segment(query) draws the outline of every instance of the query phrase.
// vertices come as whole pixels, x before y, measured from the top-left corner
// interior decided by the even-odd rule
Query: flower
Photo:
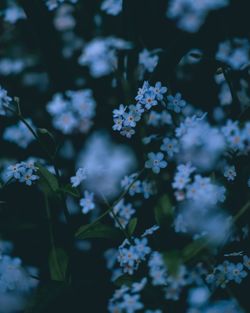
[[[236,173],[235,166],[226,166],[224,172],[224,177],[226,177],[228,181],[233,181],[235,179],[236,175]]]
[[[159,57],[152,52],[146,49],[145,49],[139,53],[139,64],[146,70],[151,73],[153,72],[158,63]]]
[[[71,180],[72,187],[76,187],[80,185],[81,182],[87,178],[87,172],[86,168],[79,168],[77,171],[75,176],[71,177],[70,182]]]
[[[174,181],[172,184],[173,188],[180,190],[183,190],[190,181],[190,176],[194,171],[195,169],[196,168],[192,167],[190,163],[186,163],[188,164],[182,164],[178,165],[177,169],[177,173],[175,174]]]
[[[104,0],[101,5],[101,10],[102,10],[107,14],[115,16],[119,14],[122,10],[122,8],[123,0]]]
[[[51,11],[56,9],[60,4],[65,2],[65,0],[46,0],[46,4],[49,10]],[[78,0],[67,0],[71,3],[74,4],[78,2]]]
[[[8,166],[7,171],[7,176],[8,178],[12,178],[22,183],[24,183],[29,186],[31,186],[35,181],[39,179],[39,176],[36,175],[37,170],[33,163],[34,162],[22,162],[20,163],[16,163],[18,164]]]
[[[162,151],[167,152],[167,153],[169,157],[173,157],[175,153],[177,153],[179,152],[178,141],[175,139],[164,138],[163,143],[160,148]]]
[[[250,269],[250,258],[248,256],[244,255],[243,258],[243,263],[246,267],[249,271]]]
[[[84,192],[84,196],[80,201],[80,205],[82,208],[82,213],[87,214],[87,213],[95,208],[95,203],[93,202],[94,194],[94,193],[86,191]]]
[[[6,110],[5,107],[8,107],[10,103],[12,100],[12,98],[7,95],[7,91],[0,86],[0,115],[4,115],[6,114]]]
[[[174,96],[171,96],[171,95],[167,97],[168,101],[168,109],[172,110],[177,113],[180,113],[182,108],[186,106],[186,101],[182,100],[182,97],[180,93],[178,93]]]
[[[167,91],[168,90],[167,87],[161,85],[163,84],[161,82],[157,82],[154,87],[151,87],[151,88],[154,92],[156,96],[157,100],[163,100],[163,93],[164,95]]]
[[[117,118],[119,117],[123,117],[127,107],[122,104],[120,104],[119,109],[117,109],[113,110],[113,117]]]
[[[167,166],[167,162],[163,160],[164,156],[162,152],[155,153],[152,152],[148,154],[148,159],[145,163],[145,167],[147,168],[151,168],[152,170],[155,174],[159,174],[160,170],[160,169],[168,167]]]
[[[147,91],[144,95],[144,97],[142,101],[141,99],[141,104],[142,102],[145,106],[148,111],[151,107],[152,107],[158,104],[157,100],[155,99],[156,97],[156,95],[154,91],[152,90]]]
[[[234,280],[237,284],[241,283],[242,279],[246,277],[247,276],[247,272],[243,269],[243,264],[241,263],[235,264],[231,263],[228,265],[228,269],[227,278],[230,280]]]
[[[123,297],[123,301],[120,305],[121,308],[125,310],[125,312],[130,313],[134,313],[135,311],[143,309],[144,305],[140,302],[140,295],[136,294],[137,295],[133,295],[125,294]]]

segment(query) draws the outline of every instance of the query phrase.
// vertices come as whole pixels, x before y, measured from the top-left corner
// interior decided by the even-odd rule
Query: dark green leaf
[[[128,228],[128,232],[129,236],[132,236],[136,228],[138,220],[137,218],[132,218],[130,222],[129,223]]]
[[[49,265],[51,277],[52,280],[57,281],[65,281],[65,277],[68,264],[68,257],[64,250],[60,248],[56,248],[52,249],[50,254],[49,257]]]
[[[197,240],[191,243],[184,248],[182,252],[183,259],[185,262],[190,260],[201,253],[206,249],[208,241],[206,240],[202,239],[204,240]]]
[[[163,256],[168,272],[172,275],[176,275],[180,266],[183,262],[181,257],[181,253],[178,251],[170,251],[172,252],[167,252],[163,254]]]
[[[123,285],[130,286],[136,281],[135,277],[127,274],[125,274],[117,278],[114,282],[114,283],[117,287],[121,287]]]
[[[76,198],[80,198],[81,196],[77,188],[75,188],[70,185],[67,185],[59,189],[59,191],[63,192]]]
[[[56,192],[58,191],[59,187],[59,185],[56,177],[44,167],[41,164],[37,163],[36,162],[36,166],[38,169],[38,173],[40,177],[41,179],[42,177],[41,184],[42,184],[46,183],[51,190],[51,191]]]
[[[174,211],[173,212],[173,207],[168,196],[166,195],[164,195],[159,201],[155,209],[155,218],[158,225],[164,225],[170,219],[168,218],[172,218]]]
[[[120,230],[114,227],[109,226],[101,223],[98,223],[92,226],[90,223],[79,228],[75,235],[77,239],[97,238],[108,238],[106,239],[113,238],[120,238],[122,234]]]

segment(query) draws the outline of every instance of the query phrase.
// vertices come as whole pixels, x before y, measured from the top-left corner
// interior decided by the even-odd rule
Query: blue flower
[[[178,93],[174,96],[171,96],[171,95],[167,97],[168,101],[168,109],[172,110],[177,113],[180,113],[182,108],[186,106],[186,101],[182,100],[182,97],[180,93]]]
[[[167,162],[163,160],[164,158],[164,154],[160,152],[156,153],[151,152],[151,153],[148,154],[148,159],[145,163],[145,167],[147,168],[151,168],[153,172],[157,174],[159,173],[161,168],[166,168],[167,166]]]
[[[126,310],[125,311],[125,312],[130,313],[134,313],[135,311],[143,309],[144,305],[140,302],[140,295],[137,294],[133,295],[125,294],[123,298],[123,302],[121,304],[121,308]]]
[[[243,264],[248,268],[246,269],[250,270],[250,258],[249,257],[245,255],[243,258]]]
[[[158,104],[157,100],[156,99],[156,95],[154,91],[152,90],[147,91],[144,95],[144,97],[141,101],[141,103],[143,103],[148,110],[152,107]]]
[[[227,276],[228,280],[232,280],[239,284],[240,282],[241,284],[242,279],[246,277],[247,276],[247,272],[243,269],[243,264],[241,263],[236,264],[230,263],[228,266],[228,271]]]
[[[162,86],[161,82],[157,82],[155,85],[155,87],[152,87],[153,90],[156,96],[157,101],[158,100],[162,100],[163,98],[163,93],[164,95],[167,91],[167,87],[163,86]]]
[[[7,95],[7,91],[0,86],[0,115],[4,115],[6,114],[6,110],[5,107],[9,107],[8,106],[12,100],[12,98]]]
[[[112,128],[113,128],[114,131],[120,131],[122,129],[124,120],[122,117],[116,117],[118,118],[114,118],[114,123],[115,123]]]
[[[236,177],[236,173],[235,166],[226,166],[225,170],[224,171],[224,175],[227,179],[229,181],[233,181],[235,178]]]
[[[136,125],[135,117],[133,113],[131,112],[127,113],[125,113],[124,116],[124,126],[129,127],[135,127]]]
[[[81,182],[87,178],[87,172],[86,168],[79,168],[77,171],[75,176],[71,177],[71,181],[72,187],[76,187],[80,185]]]
[[[173,157],[175,153],[177,153],[179,152],[178,141],[175,139],[164,138],[163,143],[160,148],[163,151],[167,153],[169,157]]]
[[[19,181],[22,182],[23,182],[27,185],[30,186],[32,185],[34,181],[38,180],[39,178],[38,176],[34,174],[32,169],[24,169],[23,167],[22,172],[22,176],[21,176]]]
[[[82,213],[87,214],[87,213],[95,208],[95,203],[93,201],[94,193],[86,191],[84,192],[84,196],[80,201],[80,205],[82,208]]]
[[[120,117],[124,116],[124,114],[126,111],[126,106],[125,106],[122,104],[120,104],[119,109],[117,109],[113,110],[113,117]]]
[[[22,162],[20,163],[16,163],[18,164],[8,166],[7,171],[7,177],[9,178],[13,178],[22,183],[24,183],[29,186],[31,186],[32,185],[34,181],[38,180],[40,178],[35,173],[37,170],[32,162]]]

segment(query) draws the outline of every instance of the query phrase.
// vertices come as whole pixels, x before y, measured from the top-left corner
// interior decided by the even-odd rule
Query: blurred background
[[[144,148],[140,139],[143,129],[130,140],[112,131],[112,112],[120,103],[128,104],[133,103],[136,92],[144,80],[160,81],[174,92],[181,92],[184,99],[195,107],[208,112],[210,121],[224,121],[224,111],[230,110],[232,118],[237,116],[239,108],[232,100],[229,88],[221,83],[218,73],[219,63],[229,61],[222,55],[228,49],[243,49],[234,55],[230,64],[234,69],[231,78],[243,106],[249,106],[249,67],[241,64],[249,64],[250,38],[249,0],[231,0],[228,5],[207,12],[197,19],[192,11],[184,20],[171,18],[170,1],[162,0],[125,0],[121,12],[111,14],[103,9],[101,1],[91,0],[66,1],[59,4],[55,1],[31,0],[2,0],[0,4],[0,85],[6,89],[11,97],[18,96],[24,117],[31,120],[35,127],[48,129],[54,136],[59,146],[58,161],[65,183],[78,167],[86,166],[92,174],[84,188],[103,193],[111,203],[120,194],[120,181],[124,176],[142,168],[144,163]],[[0,238],[14,243],[13,254],[20,257],[24,263],[39,268],[41,284],[46,284],[49,278],[47,259],[50,248],[43,196],[36,188],[13,184],[0,193],[0,200],[6,202],[0,204]],[[106,312],[107,301],[113,290],[103,256],[104,251],[111,245],[109,241],[99,239],[76,243],[73,271],[74,290],[66,288],[44,309],[38,312]],[[0,166],[2,178],[6,166],[32,157],[46,159],[38,145],[17,127],[17,119],[0,116]],[[70,101],[74,102],[74,91],[91,90],[89,97],[89,115],[83,117],[82,124],[70,124],[68,116],[58,116],[57,107],[49,104],[64,102],[62,94]],[[56,240],[59,246],[69,245],[62,209],[57,202],[51,204],[56,230]],[[73,199],[67,199],[75,228],[94,220],[104,208],[100,204],[89,218],[80,214],[80,209]],[[114,37],[125,40],[120,42],[109,40],[108,49],[117,54],[116,64],[104,64],[105,51],[101,54],[100,42],[95,46],[89,44],[102,39]],[[240,297],[241,304],[249,310],[249,300],[243,295],[250,283],[245,282],[233,292]],[[145,50],[158,57],[152,63],[153,70],[145,67],[141,53]],[[137,213],[149,227],[152,215],[146,206]],[[241,208],[241,195],[246,191],[240,190],[236,197],[231,198]],[[176,312],[183,312],[181,302],[174,307]],[[148,208],[154,205],[155,199],[147,201]],[[117,67],[115,74],[108,69],[113,66]],[[93,64],[95,54],[99,64]],[[247,113],[242,120],[250,119]],[[13,312],[4,309],[1,313]]]

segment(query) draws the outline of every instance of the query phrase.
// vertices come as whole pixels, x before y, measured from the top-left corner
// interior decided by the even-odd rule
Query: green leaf
[[[130,287],[133,283],[134,282],[136,281],[135,276],[132,276],[128,274],[125,274],[117,278],[114,282],[114,283],[117,287],[121,287],[121,286],[125,285]]]
[[[165,225],[169,218],[172,218],[174,212],[173,207],[168,196],[169,195],[163,195],[165,196],[161,197],[155,209],[155,218],[158,225]]]
[[[80,193],[77,188],[75,188],[68,184],[69,185],[67,185],[63,187],[58,190],[59,191],[63,192],[76,198],[80,198],[81,197]]]
[[[206,249],[207,245],[207,240],[201,239],[199,240],[197,240],[191,243],[184,248],[182,252],[183,260],[186,262],[199,255]]]
[[[52,281],[45,284],[40,285],[37,289],[33,297],[26,307],[25,313],[43,313],[52,312],[49,310],[53,308],[55,303],[57,302],[61,302],[60,299],[68,296],[70,289],[69,285],[59,282]]]
[[[59,185],[56,177],[44,167],[41,164],[37,163],[35,165],[38,169],[38,173],[40,177],[41,178],[42,178],[41,182],[40,182],[42,185],[47,184],[47,185],[53,192],[57,192],[59,188]]]
[[[57,281],[65,281],[66,276],[66,272],[68,264],[68,257],[64,250],[60,248],[53,248],[49,256],[49,265],[51,277],[52,280]]]
[[[128,228],[128,232],[129,236],[132,236],[136,228],[138,220],[137,218],[132,218],[130,222],[129,223]]]
[[[163,257],[168,271],[171,275],[175,276],[178,272],[180,266],[183,262],[180,251],[170,251],[172,252],[167,252],[163,254]]]
[[[108,239],[110,238],[112,239],[121,237],[122,233],[119,229],[100,223],[98,223],[94,225],[88,224],[83,226],[78,229],[75,235],[76,238],[78,239],[97,238],[104,238]]]

